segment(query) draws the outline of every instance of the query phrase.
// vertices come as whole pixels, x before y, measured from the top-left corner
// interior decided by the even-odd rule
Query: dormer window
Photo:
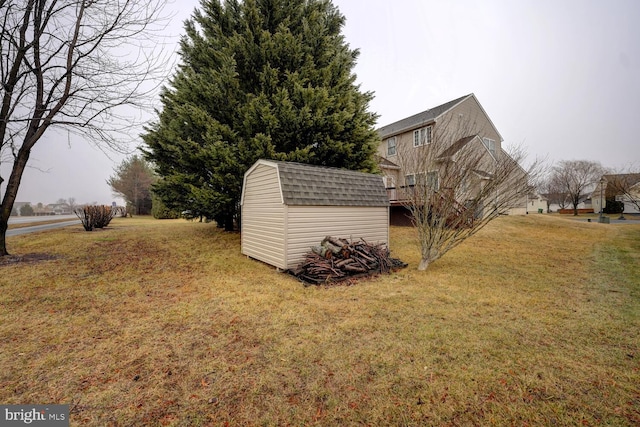
[[[387,155],[392,156],[392,155],[396,155],[396,137],[392,137],[387,140]]]
[[[495,140],[488,138],[483,138],[483,142],[486,147],[493,156],[495,157],[496,151],[496,144]]]
[[[428,126],[423,128],[414,130],[413,135],[413,146],[416,147],[429,144],[431,143],[432,133],[432,126]]]

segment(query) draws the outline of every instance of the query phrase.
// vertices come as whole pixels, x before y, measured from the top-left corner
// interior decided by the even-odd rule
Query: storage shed
[[[242,253],[246,255],[282,269],[291,269],[299,264],[313,245],[318,245],[326,235],[351,239],[363,239],[370,243],[388,243],[389,233],[389,199],[381,176],[353,171],[297,163],[267,160],[258,160],[244,175],[241,202],[242,223],[241,234]]]

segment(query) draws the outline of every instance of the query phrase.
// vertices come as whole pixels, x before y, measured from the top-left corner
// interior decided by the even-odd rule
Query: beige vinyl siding
[[[461,126],[464,130],[464,135],[459,135],[456,139],[466,136],[477,134],[482,138],[489,138],[495,141],[496,147],[496,151],[500,152],[502,138],[493,125],[491,121],[475,98],[472,97],[462,102],[450,111],[443,115],[439,122],[454,125],[457,121],[461,121]]]
[[[287,250],[286,254],[287,268],[293,268],[299,264],[313,245],[318,245],[326,235],[330,235],[336,237],[352,239],[363,239],[370,243],[383,243],[388,244],[388,207],[352,207],[330,206],[287,206]]]
[[[276,169],[265,165],[258,165],[251,173],[250,179],[246,180],[244,192],[244,202],[242,206],[242,228],[241,239],[242,253],[246,255],[280,268],[285,268],[285,262],[283,254],[285,253],[285,207],[282,203],[282,198]]]
[[[400,133],[395,135],[396,139],[396,149],[397,155],[391,158],[386,154],[387,141],[389,137],[385,137],[379,144],[377,154],[383,157],[388,158],[402,166],[403,160],[406,164],[408,159],[412,159],[430,149],[430,145],[423,145],[419,147],[413,147],[413,132],[430,124],[434,125],[432,132],[432,138],[441,138],[452,143],[463,137],[477,134],[482,138],[489,138],[495,141],[496,152],[500,152],[502,142],[502,138],[485,112],[475,97],[469,97],[437,118],[435,123],[423,123],[404,130]],[[403,169],[399,173],[398,186],[405,185],[403,177],[416,171]]]

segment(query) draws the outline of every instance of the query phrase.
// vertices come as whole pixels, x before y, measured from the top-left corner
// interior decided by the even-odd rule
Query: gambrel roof
[[[389,199],[381,175],[365,173],[349,170],[290,162],[260,159],[245,174],[245,179],[259,165],[265,165],[273,167],[277,170],[283,204],[288,205],[323,206],[389,206]]]

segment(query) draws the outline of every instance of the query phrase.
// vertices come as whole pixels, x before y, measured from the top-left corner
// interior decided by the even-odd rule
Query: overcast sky
[[[640,1],[634,0],[502,0],[333,0],[347,19],[344,35],[351,48],[359,48],[360,56],[355,70],[362,90],[376,92],[370,108],[379,115],[379,127],[467,94],[474,93],[504,138],[504,144],[524,144],[531,157],[547,157],[551,161],[582,159],[598,161],[607,167],[620,168],[634,164],[640,168],[640,41]],[[106,181],[124,157],[115,153],[109,157],[81,140],[69,140],[57,134],[46,134],[33,151],[30,169],[26,172],[17,201],[52,203],[61,198],[74,197],[77,202],[111,203],[114,199]],[[169,8],[176,14],[168,31],[176,43],[184,21],[198,4],[198,0],[177,0]]]

